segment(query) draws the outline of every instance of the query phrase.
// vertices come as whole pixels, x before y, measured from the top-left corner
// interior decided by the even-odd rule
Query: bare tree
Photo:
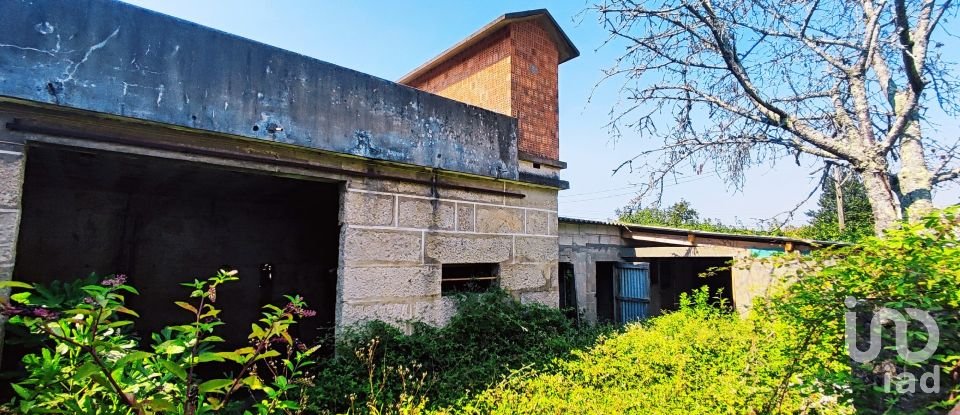
[[[752,165],[788,157],[800,164],[801,157],[811,157],[856,171],[866,186],[879,234],[905,216],[915,218],[932,208],[932,191],[937,185],[960,178],[960,169],[954,159],[956,147],[924,135],[921,129],[927,102],[933,100],[951,115],[958,111],[957,84],[950,74],[950,64],[941,59],[942,46],[933,36],[952,36],[941,25],[957,11],[953,0],[606,0],[594,7],[613,44],[626,43],[626,50],[606,73],[605,81],[622,78],[621,101],[611,113],[611,128],[616,137],[626,127],[665,138],[662,146],[640,154],[616,168],[641,168],[651,174],[640,195],[662,194],[662,184],[685,167],[699,172],[712,163],[724,178],[742,186],[745,170]]]

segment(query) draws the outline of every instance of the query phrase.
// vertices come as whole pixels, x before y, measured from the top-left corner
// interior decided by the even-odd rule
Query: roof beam
[[[661,233],[657,234],[644,232],[638,232],[625,229],[621,233],[622,237],[626,239],[639,241],[681,246],[695,246],[695,235],[689,233],[686,235],[681,235],[665,234]]]
[[[677,258],[700,257],[736,257],[744,254],[745,250],[729,247],[702,246],[698,247],[656,247],[634,248],[622,248],[619,255],[623,258]]]

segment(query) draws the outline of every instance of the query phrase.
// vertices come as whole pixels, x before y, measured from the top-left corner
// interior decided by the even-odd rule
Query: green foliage
[[[829,181],[824,184],[817,208],[806,213],[810,219],[810,223],[804,226],[798,231],[796,236],[812,239],[821,240],[856,242],[874,234],[874,223],[872,210],[863,183],[854,176],[844,181],[840,188],[843,198],[843,208],[845,219],[845,227],[842,231],[839,226],[837,203],[837,191],[833,182]]]
[[[638,206],[618,209],[619,221],[632,224],[686,229],[725,233],[742,234],[770,234],[774,232],[759,229],[753,229],[743,226],[734,226],[723,224],[719,220],[707,218],[701,219],[698,211],[692,208],[691,204],[684,199],[666,208],[652,207],[642,208]]]
[[[868,237],[855,246],[820,251],[809,257],[789,257],[774,259],[780,265],[794,270],[783,293],[761,305],[761,311],[784,321],[795,333],[797,344],[793,353],[801,366],[814,368],[818,383],[824,391],[854,404],[860,413],[926,413],[948,409],[960,402],[957,378],[960,374],[960,232],[960,205],[933,214],[918,223],[904,223],[900,228],[888,231],[884,238]],[[881,330],[885,351],[873,362],[859,364],[850,360],[845,343],[845,313],[851,311],[844,302],[849,296],[861,300],[853,310],[860,314],[861,322],[856,325],[861,337],[870,333],[865,323],[881,306],[902,312],[909,307],[930,312],[939,327],[940,339],[938,351],[929,361],[914,364],[904,361],[894,351],[894,331],[890,326]],[[940,393],[898,393],[897,388],[883,389],[884,374],[910,372],[915,376],[940,371]],[[920,350],[926,342],[927,331],[917,324],[910,324],[907,331],[911,350]]]
[[[416,389],[433,407],[449,405],[496,382],[512,370],[526,367],[541,368],[549,366],[554,358],[568,356],[570,351],[590,345],[604,328],[576,328],[560,310],[536,304],[521,304],[503,291],[495,290],[479,294],[464,294],[458,297],[458,309],[447,325],[439,328],[420,323],[412,323],[409,335],[383,322],[373,322],[357,328],[340,339],[337,356],[321,364],[317,374],[316,387],[310,391],[312,410],[319,412],[352,410],[361,412],[380,413],[406,396],[409,400],[411,389]],[[405,384],[397,375],[397,371],[408,371]]]
[[[287,332],[297,319],[311,314],[300,297],[288,297],[290,303],[283,309],[270,305],[264,307],[263,318],[251,326],[250,346],[230,351],[218,351],[216,345],[224,340],[213,333],[223,324],[218,317],[221,311],[214,306],[219,285],[238,279],[235,271],[220,271],[215,277],[183,284],[191,289],[190,300],[175,303],[189,313],[191,322],[169,327],[151,335],[152,347],[143,348],[129,330],[138,314],[125,306],[125,296],[138,294],[122,275],[112,276],[92,285],[89,281],[35,288],[23,283],[5,282],[0,287],[28,289],[10,296],[13,303],[3,304],[2,309],[10,324],[24,327],[43,342],[39,353],[27,355],[23,360],[28,372],[27,378],[11,386],[18,396],[8,406],[22,413],[147,414],[193,414],[216,413],[229,409],[266,414],[298,412],[300,402],[292,400],[306,386],[304,368],[312,364],[308,357],[316,351],[296,344]],[[196,373],[196,367],[207,362],[233,363],[238,368],[231,378],[202,380]],[[248,405],[231,399],[241,390],[256,398]],[[276,344],[286,345],[278,351]],[[257,366],[265,368],[258,373]]]
[[[776,324],[744,319],[712,304],[705,286],[690,296],[684,295],[679,311],[650,319],[646,323],[632,324],[621,334],[605,338],[592,349],[574,352],[575,359],[557,362],[553,370],[520,372],[457,408],[445,409],[446,413],[491,414],[531,413],[535,414],[579,413],[585,414],[641,413],[645,414],[718,413],[738,414],[747,413],[794,412],[815,402],[815,398],[795,390],[781,391],[782,375],[794,362],[785,352],[790,341],[779,334],[780,327]],[[818,410],[828,413],[835,409],[821,404]]]

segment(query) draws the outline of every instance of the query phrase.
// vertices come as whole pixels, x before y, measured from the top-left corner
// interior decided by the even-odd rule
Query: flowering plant
[[[12,324],[21,325],[45,341],[39,353],[27,355],[23,360],[28,373],[27,379],[11,385],[18,396],[9,404],[22,413],[153,414],[193,414],[216,413],[229,409],[248,414],[298,413],[300,390],[311,385],[304,367],[313,364],[309,359],[318,347],[309,348],[291,337],[289,330],[297,319],[314,315],[299,296],[287,296],[289,302],[284,308],[268,305],[263,308],[262,318],[252,324],[248,347],[220,352],[216,346],[225,340],[213,333],[223,323],[219,317],[221,310],[215,307],[218,286],[238,279],[236,271],[220,271],[212,278],[181,284],[191,288],[190,301],[179,301],[175,304],[191,314],[191,322],[168,327],[150,336],[153,345],[148,349],[138,342],[129,329],[139,315],[125,306],[125,295],[138,294],[123,275],[109,276],[98,283],[79,286],[82,297],[71,299],[51,294],[51,290],[11,281],[0,283],[0,288],[22,288],[27,290],[10,296],[11,302],[0,304],[0,311]],[[217,362],[224,366],[237,366],[231,377],[203,380],[197,373],[198,364]]]

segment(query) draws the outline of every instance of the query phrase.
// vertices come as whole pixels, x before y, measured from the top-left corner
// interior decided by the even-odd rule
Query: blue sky
[[[578,1],[439,1],[361,1],[172,0],[127,0],[131,3],[227,32],[391,80],[395,80],[504,13],[546,7],[581,51],[581,56],[562,65],[560,72],[561,159],[570,165],[562,175],[572,186],[560,195],[560,215],[599,219],[613,218],[615,209],[622,206],[634,196],[632,185],[644,181],[643,173],[611,175],[612,169],[637,152],[656,145],[660,139],[630,135],[615,143],[610,140],[604,127],[617,97],[614,84],[601,86],[588,104],[592,89],[619,50],[614,47],[599,48],[606,37],[594,14],[582,11],[589,3]],[[718,218],[728,223],[741,222],[751,224],[757,219],[767,219],[792,208],[812,190],[818,177],[810,174],[820,166],[809,162],[799,166],[789,162],[757,167],[750,172],[743,191],[732,190],[713,174],[697,176],[686,170],[687,176],[665,188],[664,203],[686,198],[705,217]],[[957,203],[960,188],[954,186],[936,194],[938,204]],[[945,130],[956,136],[960,131],[956,118],[941,121]]]

